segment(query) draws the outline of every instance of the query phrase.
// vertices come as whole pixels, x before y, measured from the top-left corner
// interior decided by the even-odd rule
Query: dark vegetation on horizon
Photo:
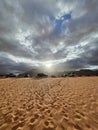
[[[33,71],[33,70],[23,73],[16,75],[12,73],[6,74],[0,74],[0,77],[3,78],[7,78],[12,77],[10,78],[14,77],[12,78],[16,77],[19,78],[23,78],[27,77],[25,78],[29,77],[42,78],[53,77],[51,78],[60,77],[73,77],[88,76],[98,76],[98,70],[94,70],[82,69],[84,70],[75,71],[61,72],[60,72],[57,74],[56,74],[49,76],[48,75],[43,73],[39,73],[38,71]]]

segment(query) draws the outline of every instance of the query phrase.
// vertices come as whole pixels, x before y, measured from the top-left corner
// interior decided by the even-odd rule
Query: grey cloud
[[[0,56],[0,72],[1,74],[8,73],[12,73],[10,72],[15,73],[20,73],[21,71],[21,73],[29,70],[32,69],[32,66],[29,65],[25,63],[17,63],[10,59],[6,57],[2,56]]]
[[[82,54],[81,57],[83,59],[85,59],[87,65],[88,63],[89,67],[91,65],[98,65],[98,40],[96,43],[92,43],[92,44],[93,45],[89,46],[90,45],[86,46],[85,51],[86,52]],[[94,47],[93,48],[93,46],[94,46]]]
[[[18,41],[13,41],[15,40],[10,41],[7,39],[2,39],[1,37],[0,42],[0,52],[5,52],[13,55],[14,56],[22,57],[33,58],[35,54],[34,55],[31,51],[30,53],[30,50],[26,48],[22,45],[19,44]]]
[[[88,66],[89,65],[85,64],[85,60],[81,58],[75,58],[77,59],[70,60],[66,62],[56,65],[56,70],[61,71],[72,71],[80,69],[87,68]]]
[[[19,0],[15,1],[11,0],[1,0],[0,3],[0,54],[3,52],[8,54],[11,55],[22,58],[28,58],[34,61],[36,60],[40,62],[51,60],[52,62],[55,61],[58,66],[64,69],[65,68],[71,69],[84,68],[84,67],[98,65],[98,57],[97,59],[98,51],[98,39],[97,41],[98,35],[98,20],[97,16],[98,10],[98,0],[91,0],[93,1],[86,0],[80,1],[82,0],[60,0],[62,1],[56,0],[48,0],[50,1],[42,0]],[[1,67],[0,70],[3,68],[7,68],[4,70],[22,70],[22,63],[15,64],[13,60],[12,62],[8,57],[4,58],[0,55],[0,63]],[[71,14],[71,18],[67,20],[63,20],[62,24],[62,28],[63,29],[59,30],[55,27],[57,17],[60,22],[60,18],[64,15],[69,13],[72,12]],[[74,52],[77,45],[81,45],[83,42],[87,42],[87,45],[82,45],[81,49],[82,47],[83,52],[80,53],[78,47],[78,51]],[[23,63],[24,69],[26,69],[30,67],[27,63]],[[76,55],[72,60],[68,59],[69,55]],[[65,62],[61,62],[60,64],[60,59],[65,59]],[[74,48],[70,50],[67,49],[70,47]],[[61,42],[64,44],[62,48],[61,46]],[[96,32],[97,37],[94,37],[94,36]],[[3,65],[4,61],[7,63]],[[60,28],[60,23],[58,28]],[[26,41],[26,37],[27,39],[27,44]],[[19,36],[17,39],[17,35]],[[26,45],[29,44],[30,42],[30,45]]]

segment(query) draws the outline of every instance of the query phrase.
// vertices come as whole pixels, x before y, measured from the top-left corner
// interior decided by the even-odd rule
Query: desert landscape
[[[98,130],[98,77],[68,77],[66,78],[44,78],[40,79],[28,78],[5,78],[0,79],[0,130]]]
[[[98,130],[98,0],[0,0],[0,130]]]

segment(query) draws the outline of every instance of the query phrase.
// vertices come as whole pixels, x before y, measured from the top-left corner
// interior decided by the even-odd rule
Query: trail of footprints
[[[0,91],[2,96],[0,96],[0,130],[98,130],[98,105],[96,101],[97,100],[98,102],[97,91],[97,87],[92,87],[88,84],[87,89],[82,82],[78,83],[78,79],[66,79],[60,78],[62,79],[45,79],[39,80],[25,79],[14,79],[13,81],[9,81],[12,79],[9,79],[5,85],[2,81],[0,87]],[[83,82],[86,83],[86,81]]]

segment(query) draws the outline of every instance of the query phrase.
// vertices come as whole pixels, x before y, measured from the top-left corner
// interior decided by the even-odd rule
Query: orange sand
[[[80,77],[78,78],[55,78],[37,79],[27,78],[29,79],[23,78],[18,79],[12,78],[4,79],[0,79],[0,130],[98,130],[98,77]]]

